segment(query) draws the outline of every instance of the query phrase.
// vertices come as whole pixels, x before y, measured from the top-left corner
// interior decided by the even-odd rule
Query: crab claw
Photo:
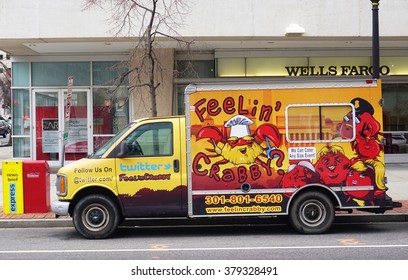
[[[211,127],[205,127],[201,129],[198,133],[196,137],[196,140],[200,140],[204,138],[209,138],[213,139],[216,143],[220,142],[222,138],[222,134],[220,130],[216,127],[209,126]]]
[[[363,113],[360,117],[360,122],[357,124],[356,129],[356,133],[359,134],[364,137],[371,137],[375,135],[379,132],[381,127],[379,122],[376,120],[374,118],[371,114],[367,113]]]
[[[256,136],[261,139],[261,140],[266,141],[267,139],[273,142],[274,145],[278,147],[280,145],[281,139],[279,132],[279,131],[275,125],[271,124],[262,124],[256,131]]]

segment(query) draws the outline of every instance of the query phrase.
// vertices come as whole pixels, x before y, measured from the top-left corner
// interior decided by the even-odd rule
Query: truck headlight
[[[66,196],[67,194],[67,179],[65,175],[57,174],[56,187],[56,192],[57,196]]]

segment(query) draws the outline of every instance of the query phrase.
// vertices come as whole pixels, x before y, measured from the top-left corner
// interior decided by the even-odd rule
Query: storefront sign
[[[365,57],[218,57],[216,61],[217,65],[217,77],[278,77],[319,76],[373,76],[373,69],[371,63],[371,57]],[[390,75],[394,76],[403,75],[408,75],[408,57],[381,57],[380,75],[385,76]]]
[[[87,118],[70,118],[69,123],[66,127],[68,129],[67,134],[69,136],[66,142],[65,152],[70,153],[86,153],[88,148],[87,143]],[[44,118],[42,121],[42,153],[58,153],[59,149],[58,140],[59,142],[58,131],[58,119],[48,119]]]
[[[69,132],[68,130],[69,135],[65,149],[66,154],[67,153],[86,153],[88,152],[87,137],[87,119],[85,118],[71,118],[69,122]]]
[[[351,66],[353,65],[336,66],[287,66],[285,67],[287,71],[288,76],[332,76],[341,75],[345,76],[364,75],[372,75],[373,70],[372,67],[366,66]],[[388,75],[390,72],[390,68],[384,65],[380,67],[380,71],[381,75]]]
[[[45,153],[58,153],[59,143],[58,144],[59,139],[58,134],[58,119],[48,119],[44,118],[43,120],[42,118],[42,152]]]

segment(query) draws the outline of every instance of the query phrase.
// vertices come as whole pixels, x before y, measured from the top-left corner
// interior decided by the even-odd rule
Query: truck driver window
[[[164,122],[162,123],[154,123],[141,126],[137,129],[125,139],[127,144],[128,150],[127,156],[131,157],[140,156],[166,156],[173,154],[173,141],[172,124],[169,122]]]
[[[303,105],[291,105],[287,107],[286,121],[287,131],[286,137],[289,143],[305,143],[328,142],[349,142],[355,139],[355,129],[356,121],[354,109],[351,104],[317,104]]]

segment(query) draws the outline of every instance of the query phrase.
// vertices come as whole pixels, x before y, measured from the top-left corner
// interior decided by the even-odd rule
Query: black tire
[[[325,195],[319,192],[314,191],[310,192],[305,192],[296,197],[294,202],[291,204],[289,216],[292,227],[298,232],[306,234],[318,234],[326,232],[331,226],[333,222],[335,213],[334,206],[331,200]]]
[[[94,194],[96,195],[89,195],[81,199],[76,205],[73,212],[73,224],[78,233],[89,239],[100,239],[109,237],[117,228],[121,219],[121,216],[117,207],[111,199],[104,195]]]

